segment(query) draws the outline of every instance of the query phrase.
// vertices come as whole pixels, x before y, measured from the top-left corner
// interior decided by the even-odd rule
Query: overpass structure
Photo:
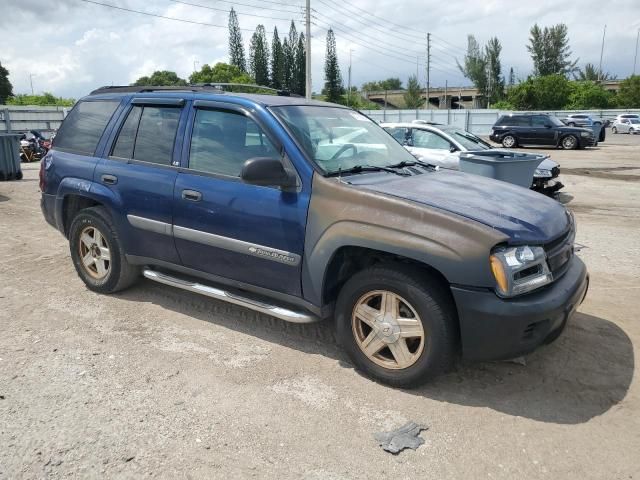
[[[422,108],[425,109],[473,109],[484,108],[486,104],[484,96],[473,86],[454,86],[452,87],[431,87],[429,90],[429,98]],[[388,109],[401,109],[406,108],[404,100],[404,95],[407,90],[388,90],[386,91],[377,91],[365,92],[364,97],[370,101]],[[603,88],[608,91],[617,92],[620,87],[621,80],[609,80],[602,82]],[[421,98],[427,99],[426,89],[421,89]]]

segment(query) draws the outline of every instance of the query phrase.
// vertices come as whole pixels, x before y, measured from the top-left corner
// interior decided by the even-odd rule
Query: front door
[[[433,131],[414,128],[412,131],[412,146],[407,148],[421,160],[444,168],[459,169],[459,152],[451,152],[453,144],[442,136]]]
[[[185,146],[183,164],[188,166],[178,174],[174,192],[174,237],[183,265],[192,269],[244,283],[293,295],[301,295],[301,268],[309,193],[302,190],[285,192],[277,188],[246,184],[239,178],[245,160],[257,157],[272,157],[287,162],[276,140],[259,125],[259,119],[248,112],[232,105],[213,102],[200,102],[191,112],[190,144]]]

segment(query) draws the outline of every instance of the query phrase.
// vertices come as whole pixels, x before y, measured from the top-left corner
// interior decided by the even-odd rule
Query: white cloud
[[[431,81],[433,85],[468,83],[457,70],[454,57],[462,58],[467,33],[473,33],[482,44],[495,34],[503,44],[502,63],[505,74],[511,66],[524,78],[531,70],[530,59],[525,47],[532,24],[550,25],[562,22],[568,24],[572,50],[581,63],[598,63],[603,25],[608,24],[603,69],[623,78],[631,72],[637,30],[640,26],[640,0],[583,0],[579,2],[490,0],[480,2],[469,0],[378,0],[352,0],[344,4],[341,0],[311,0],[314,10],[312,50],[312,71],[314,90],[322,88],[326,25],[335,27],[339,59],[346,84],[349,52],[353,48],[353,85],[394,75],[404,80],[416,71],[415,54],[424,56],[427,30],[433,34]],[[157,69],[170,69],[187,78],[195,65],[227,60],[227,30],[171,21],[84,3],[79,0],[59,0],[54,8],[45,8],[40,0],[1,0],[0,5],[0,27],[4,31],[0,62],[9,69],[15,92],[29,92],[29,74],[36,74],[33,79],[35,91],[51,91],[58,95],[79,97],[101,85],[126,84]],[[145,2],[141,0],[104,0],[104,2],[166,16],[226,26],[228,18],[225,13],[169,2]],[[294,17],[299,32],[304,30],[301,13],[276,12],[258,7],[280,8],[260,0],[242,0],[257,7],[237,6],[236,11],[282,18],[276,21],[239,14],[240,27],[253,30],[258,23],[264,23],[270,41],[274,25],[283,36],[288,32],[289,18]],[[224,8],[227,4],[199,0],[201,4]],[[247,48],[251,31],[243,31],[243,37]],[[363,8],[377,17],[354,12]],[[419,66],[418,71],[424,82],[424,66]],[[297,7],[302,2],[290,2]],[[385,51],[390,57],[375,51]]]

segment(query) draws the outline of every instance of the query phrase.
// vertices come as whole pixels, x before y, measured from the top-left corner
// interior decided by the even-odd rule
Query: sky
[[[102,85],[125,85],[156,70],[172,70],[184,78],[202,65],[228,61],[228,11],[233,5],[237,13],[246,49],[256,25],[264,24],[271,42],[274,26],[283,37],[294,19],[299,32],[304,29],[304,0],[183,0],[94,0],[99,3],[208,25],[181,22],[107,7],[82,0],[0,0],[0,63],[9,70],[15,93],[30,93],[32,80],[34,93],[51,92],[57,96],[79,98]],[[331,26],[336,34],[338,56],[345,86],[348,82],[349,56],[352,63],[352,84],[358,86],[367,81],[398,77],[405,83],[410,75],[418,73],[421,84],[425,84],[427,32],[431,33],[431,85],[452,87],[471,84],[456,68],[456,59],[462,60],[468,34],[473,34],[482,45],[495,35],[502,43],[502,68],[506,77],[511,67],[519,79],[531,74],[532,64],[526,46],[531,25],[549,26],[559,23],[567,23],[573,58],[579,58],[579,65],[599,63],[603,29],[607,24],[603,58],[603,70],[623,79],[632,73],[637,32],[640,27],[640,0],[527,0],[312,0],[312,81],[314,91],[320,91],[323,86],[326,30]],[[640,57],[636,71],[640,73]]]

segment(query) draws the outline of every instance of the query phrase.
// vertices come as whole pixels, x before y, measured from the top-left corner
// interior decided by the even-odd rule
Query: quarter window
[[[243,166],[246,160],[256,157],[266,157],[279,158],[278,151],[261,129],[253,120],[241,114],[224,110],[213,110],[197,109],[191,142],[189,161],[189,169],[210,173],[239,177]]]
[[[100,139],[108,123],[119,104],[119,101],[84,101],[78,103],[67,116],[59,130],[54,141],[55,147],[72,151],[78,153],[90,155],[94,154]]]
[[[182,110],[174,107],[134,106],[131,110],[119,134],[112,152],[113,156],[138,160],[163,165],[171,165],[172,161],[174,144],[180,116]]]

